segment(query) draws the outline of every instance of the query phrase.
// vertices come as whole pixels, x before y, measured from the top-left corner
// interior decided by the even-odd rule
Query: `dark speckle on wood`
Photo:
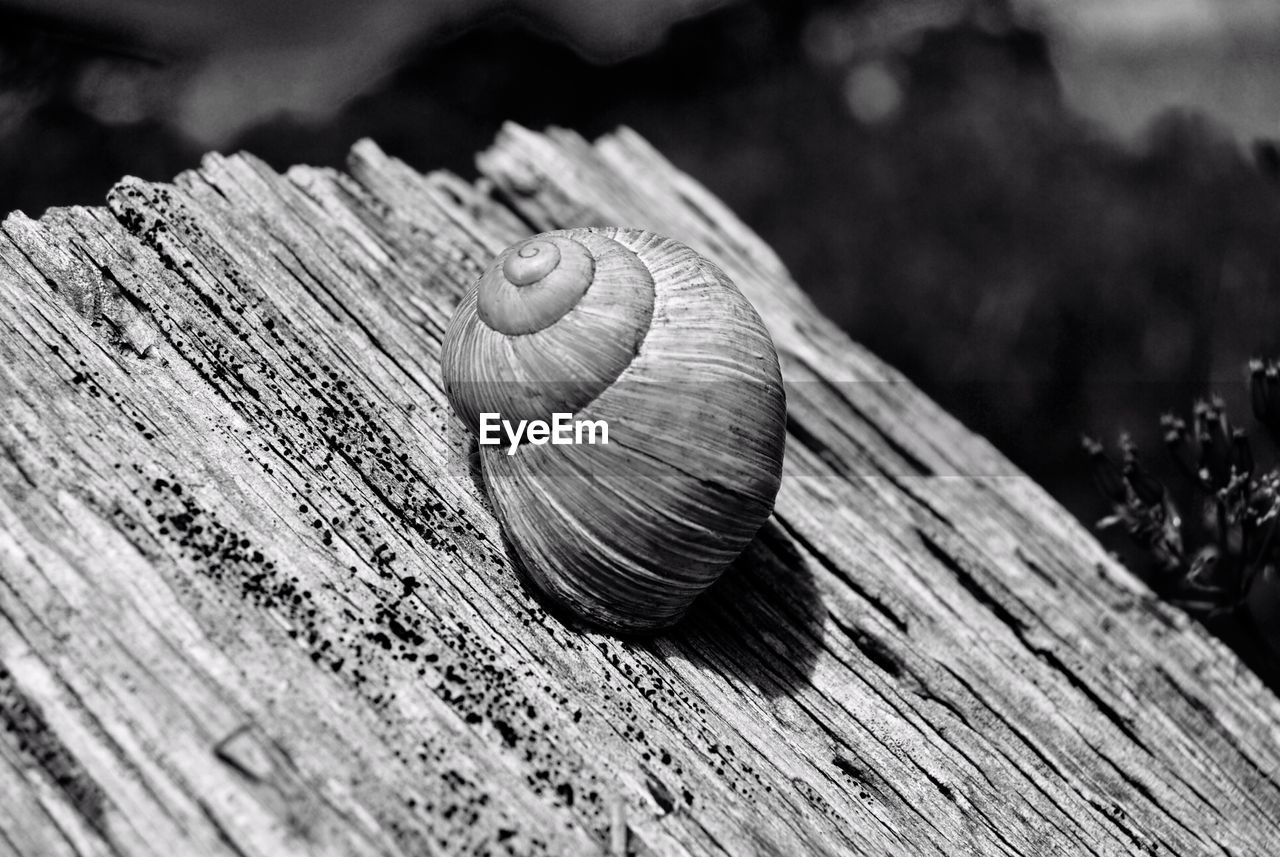
[[[73,752],[64,745],[46,720],[38,703],[24,693],[6,667],[0,662],[0,740],[9,744],[21,763],[29,766],[65,797],[68,804],[99,835],[106,839],[106,798],[101,787],[81,764]]]

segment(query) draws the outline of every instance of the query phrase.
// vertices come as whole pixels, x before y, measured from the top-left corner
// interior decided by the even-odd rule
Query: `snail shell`
[[[497,413],[505,420],[551,420],[554,413],[572,413],[577,420],[605,420],[608,444],[479,446],[483,480],[505,533],[535,584],[556,602],[593,623],[617,631],[652,631],[674,623],[750,542],[771,513],[780,482],[787,412],[777,355],[767,331],[754,309],[718,267],[677,241],[644,231],[609,228],[561,230],[536,236],[501,252],[460,304],[446,332],[442,357],[445,391],[457,415],[477,435],[483,413]]]

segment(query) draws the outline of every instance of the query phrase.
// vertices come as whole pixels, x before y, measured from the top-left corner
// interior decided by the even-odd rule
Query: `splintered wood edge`
[[[298,166],[281,176],[250,156],[212,156],[168,185],[125,180],[102,207],[7,218],[0,251],[0,664],[0,849],[19,854],[428,854],[432,853],[1265,854],[1280,837],[1280,704],[1225,648],[1184,615],[1161,604],[1039,487],[815,310],[771,250],[709,193],[627,128],[590,144],[570,132],[506,127],[479,160],[480,180],[416,172],[364,140],[352,149],[349,173]],[[586,225],[634,225],[677,237],[721,264],[759,310],[779,346],[791,409],[786,472],[774,521],[684,628],[650,641],[615,640],[549,617],[513,568],[438,385],[439,341],[456,299],[494,252],[533,230]]]

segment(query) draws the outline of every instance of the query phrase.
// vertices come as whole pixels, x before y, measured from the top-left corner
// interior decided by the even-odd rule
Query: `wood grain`
[[[281,176],[250,156],[213,157],[168,185],[125,179],[101,208],[54,209],[38,220],[11,214],[0,238],[0,855],[844,854],[865,855],[1270,855],[1280,841],[1280,701],[1186,616],[1159,603],[1039,487],[814,310],[772,252],[708,193],[626,129],[596,142],[509,126],[479,159],[480,180],[414,172],[365,141],[352,150],[349,175],[298,166]],[[786,470],[774,520],[682,626],[654,639],[619,639],[575,627],[543,610],[514,564],[476,482],[465,437],[445,405],[439,379],[440,335],[462,291],[498,249],[538,229],[610,223],[672,234],[719,262],[757,307],[779,346],[790,406]]]

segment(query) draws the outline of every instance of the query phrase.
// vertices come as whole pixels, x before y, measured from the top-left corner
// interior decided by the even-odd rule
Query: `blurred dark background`
[[[591,136],[629,124],[725,201],[773,246],[825,312],[1001,449],[1089,523],[1106,511],[1093,492],[1077,437],[1129,429],[1144,448],[1159,449],[1156,418],[1214,390],[1224,395],[1237,421],[1248,423],[1243,368],[1247,356],[1280,353],[1280,152],[1268,137],[1280,133],[1280,6],[1270,0],[1083,0],[1070,4],[1033,0],[370,0],[366,3],[228,0],[12,0],[0,4],[0,211],[97,202],[121,174],[166,181],[209,149],[248,149],[280,168],[296,163],[342,166],[348,146],[365,135],[421,170],[445,167],[473,176],[472,157],[508,118],[536,128],[555,123]]]

